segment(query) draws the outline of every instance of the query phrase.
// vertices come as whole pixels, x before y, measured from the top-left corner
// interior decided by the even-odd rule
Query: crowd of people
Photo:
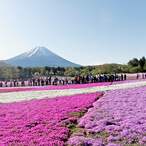
[[[7,86],[11,87],[26,86],[26,85],[29,86],[33,86],[56,85],[74,84],[80,84],[91,83],[106,82],[121,81],[126,80],[126,74],[116,75],[118,74],[102,75],[98,74],[100,75],[91,76],[93,75],[81,76],[76,76],[72,78],[68,77],[58,77],[60,78],[53,76],[54,77],[49,76],[51,77],[36,77],[30,78],[26,81],[25,82],[22,78],[20,82],[17,78],[17,80],[10,80],[9,84],[8,85],[8,81],[2,82],[0,82],[0,87],[9,87]]]
[[[33,78],[31,81],[29,78],[28,83],[28,85],[33,86],[37,86],[52,85],[57,85],[72,84],[79,84],[92,83],[105,82],[109,82],[126,80],[126,73],[125,75],[121,74],[121,76],[117,75],[98,75],[94,76],[90,75],[84,76],[75,76],[74,78],[66,77],[59,78],[57,77],[41,78],[43,77],[37,78]]]

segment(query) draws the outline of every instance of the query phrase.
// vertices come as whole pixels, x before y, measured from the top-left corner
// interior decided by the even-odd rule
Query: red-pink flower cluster
[[[100,93],[91,93],[89,94],[84,94],[68,96],[52,98],[53,99],[45,99],[28,101],[13,103],[5,104],[1,104],[0,107],[0,144],[1,146],[6,145],[37,145],[41,146],[48,145],[60,145],[58,146],[64,145],[68,138],[69,132],[70,131],[67,127],[67,122],[71,126],[77,122],[79,118],[78,114],[82,112],[83,111],[87,111],[88,108],[92,106],[92,103],[102,94]]]

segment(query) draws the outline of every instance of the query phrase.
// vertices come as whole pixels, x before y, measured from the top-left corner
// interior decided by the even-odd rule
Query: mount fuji
[[[36,47],[35,48],[30,50],[30,51],[23,53],[15,57],[11,58],[7,60],[5,60],[5,62],[11,65],[15,66],[30,67],[34,67],[41,66],[43,67],[48,66],[59,67],[57,66],[64,67],[69,67],[76,66],[80,66],[80,65],[73,63],[61,57],[44,47],[38,46]]]

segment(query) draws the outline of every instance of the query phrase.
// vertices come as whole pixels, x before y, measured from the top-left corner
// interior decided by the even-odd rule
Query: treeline
[[[23,67],[19,66],[15,67],[12,66],[8,67],[0,66],[0,79],[3,80],[18,79],[25,79],[30,78],[34,76],[57,76],[55,75],[60,76],[64,76],[64,75],[66,68],[64,67],[46,67],[48,66],[44,67]]]
[[[49,66],[43,67],[22,67],[20,66],[16,67],[10,66],[0,62],[0,80],[20,79],[26,79],[35,76],[68,76],[72,77],[77,76],[94,75],[101,74],[107,74],[126,73],[131,73],[146,72],[146,61],[145,57],[143,57],[138,60],[137,58],[133,58],[133,59],[129,61],[127,65],[115,64],[107,64],[95,66],[89,66],[71,67],[47,67]]]
[[[134,58],[128,62],[128,66],[130,67],[130,72],[134,73],[141,72],[145,72],[146,70],[146,61],[145,57],[140,58],[139,60],[136,58]]]

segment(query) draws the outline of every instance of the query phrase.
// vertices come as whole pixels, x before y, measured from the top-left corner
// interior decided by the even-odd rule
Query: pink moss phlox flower
[[[89,109],[88,111],[84,116],[79,119],[79,123],[78,125],[87,131],[86,133],[86,137],[91,134],[93,138],[97,139],[96,138],[98,135],[98,139],[102,138],[106,139],[104,142],[105,146],[107,141],[108,141],[108,145],[120,145],[122,142],[122,145],[127,144],[137,144],[142,145],[140,144],[146,145],[146,140],[145,136],[146,132],[146,117],[146,86],[142,86],[144,87],[137,87],[125,89],[121,89],[109,91],[106,91],[102,98],[96,101],[93,105],[95,107]]]
[[[93,103],[102,93],[92,93],[88,94],[82,94],[78,95],[66,96],[59,97],[48,99],[35,100],[20,102],[4,104],[0,104],[0,146],[11,145],[37,145],[41,146],[48,145],[50,146],[55,145],[64,146],[68,138],[69,133],[70,129],[66,127],[66,122],[76,124],[79,118],[80,117],[73,115],[76,113],[80,112],[84,110],[87,111],[89,107],[91,107]]]
[[[71,137],[68,142],[69,145],[78,146],[91,146],[89,145],[94,146],[103,146],[102,141],[100,140],[95,139],[91,138],[87,138],[82,136],[73,136],[75,137]]]

